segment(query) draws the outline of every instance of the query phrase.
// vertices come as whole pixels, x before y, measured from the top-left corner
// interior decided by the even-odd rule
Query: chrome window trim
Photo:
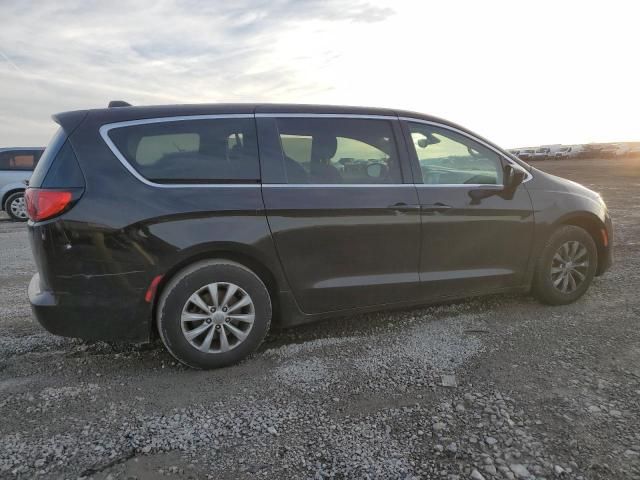
[[[140,174],[129,162],[119,150],[107,134],[112,129],[138,125],[184,121],[233,118],[254,118],[254,114],[214,114],[212,115],[198,115],[186,116],[160,117],[119,122],[102,125],[99,130],[100,135],[108,147],[124,167],[137,179],[144,184],[154,187],[161,188],[214,188],[249,187],[258,188],[262,185],[258,182],[252,183],[205,183],[201,184],[181,183],[159,183],[149,180]]]
[[[534,178],[533,175],[527,170],[516,163],[502,152],[484,141],[466,132],[442,123],[413,118],[411,117],[398,117],[402,121],[420,123],[434,126],[452,131],[478,143],[493,151],[513,166],[524,171],[527,176],[522,183],[525,183]],[[441,184],[441,186],[475,186],[477,185],[463,184],[457,184],[449,185]],[[438,184],[426,184],[417,184],[415,185],[438,186]],[[491,185],[498,185],[496,184],[488,184]],[[504,186],[501,183],[500,186]]]
[[[159,188],[193,188],[272,187],[302,188],[307,187],[315,188],[320,187],[409,187],[413,186],[422,187],[450,187],[469,188],[485,187],[503,188],[502,184],[436,184],[414,183],[389,184],[264,184],[260,182],[250,183],[205,183],[201,184],[159,183],[148,180],[137,171],[122,154],[107,134],[110,130],[129,126],[180,121],[185,121],[232,118],[350,118],[413,122],[431,125],[452,131],[481,144],[493,151],[510,164],[525,171],[527,176],[522,183],[526,183],[533,178],[532,174],[490,144],[466,132],[442,123],[411,117],[401,117],[390,115],[349,114],[329,113],[246,113],[244,114],[227,114],[187,115],[168,117],[158,117],[110,123],[102,125],[99,129],[100,135],[105,143],[123,166],[138,180],[144,184]]]
[[[415,184],[416,187],[433,187],[438,188],[442,187],[455,188],[483,188],[499,190],[505,189],[503,184],[426,184],[422,184]]]

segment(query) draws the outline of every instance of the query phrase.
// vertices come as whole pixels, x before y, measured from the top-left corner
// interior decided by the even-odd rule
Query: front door
[[[490,292],[521,285],[524,281],[533,235],[534,222],[531,199],[523,184],[511,195],[504,195],[503,172],[506,159],[497,151],[459,131],[429,123],[405,122],[403,127],[413,160],[419,199],[422,211],[422,246],[420,264],[420,275],[423,286],[422,295],[429,298],[466,296],[470,294]]]
[[[261,157],[263,168],[263,195],[268,221],[282,265],[293,293],[302,310],[310,314],[366,306],[390,304],[415,298],[419,287],[420,214],[416,189],[410,181],[404,182],[401,153],[395,138],[402,136],[398,121],[392,118],[344,118],[296,115],[272,117],[263,113],[258,120],[261,142]]]

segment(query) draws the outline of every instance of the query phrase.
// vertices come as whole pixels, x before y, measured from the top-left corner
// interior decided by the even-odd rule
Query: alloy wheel
[[[233,283],[219,282],[205,285],[191,295],[183,307],[181,318],[182,332],[189,343],[195,348],[205,353],[223,353],[233,349],[243,342],[247,337],[252,329],[255,317],[255,309],[253,301],[247,292]]]
[[[571,294],[577,290],[587,276],[589,265],[588,249],[578,241],[568,241],[561,245],[553,256],[550,273],[553,286],[558,290],[564,294]]]
[[[12,214],[17,218],[22,219],[26,219],[28,215],[27,214],[26,205],[25,201],[24,196],[18,196],[10,203],[9,207]]]

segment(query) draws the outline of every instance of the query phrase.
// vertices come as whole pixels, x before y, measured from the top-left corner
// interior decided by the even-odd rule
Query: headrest
[[[337,137],[322,134],[320,135],[314,135],[313,137],[311,159],[312,162],[322,162],[331,159],[336,154],[337,148]]]

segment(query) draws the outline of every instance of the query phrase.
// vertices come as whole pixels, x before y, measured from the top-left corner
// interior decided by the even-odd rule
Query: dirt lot
[[[212,372],[190,371],[176,364],[159,344],[144,346],[93,344],[50,336],[32,319],[26,297],[27,282],[34,270],[24,225],[0,219],[0,477],[103,478],[438,478],[447,479],[538,478],[617,479],[640,478],[640,332],[640,160],[583,160],[538,163],[539,168],[576,180],[601,192],[609,206],[615,222],[616,265],[576,304],[562,307],[546,307],[527,296],[492,297],[450,305],[333,320],[273,334],[259,352],[238,366]],[[442,375],[454,375],[457,386],[442,387]]]

